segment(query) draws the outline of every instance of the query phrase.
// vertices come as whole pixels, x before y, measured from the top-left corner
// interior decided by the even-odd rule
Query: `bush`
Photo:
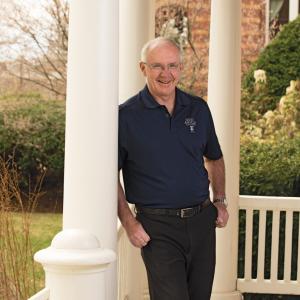
[[[276,143],[269,141],[262,142],[248,139],[242,140],[240,154],[240,194],[247,195],[285,196],[300,196],[300,136],[294,137],[296,138],[283,140]]]
[[[65,103],[62,101],[45,101],[31,96],[23,96],[19,96],[14,99],[11,97],[3,97],[0,101],[0,143],[1,155],[6,158],[13,157],[24,179],[23,181],[27,183],[28,177],[35,180],[46,171],[45,183],[57,184],[58,182],[62,182],[64,162],[64,143],[65,121]]]
[[[296,81],[291,81],[290,85],[287,89],[286,95],[281,98],[276,109],[267,111],[264,115],[260,115],[259,107],[255,106],[253,102],[243,109],[241,116],[242,116],[241,131],[243,138],[247,137],[249,139],[279,141],[283,139],[292,138],[300,132],[300,80]],[[245,92],[243,95],[244,99],[249,96]],[[264,101],[260,102],[264,104]]]
[[[300,73],[300,16],[297,19],[285,25],[280,33],[276,37],[263,51],[255,63],[251,67],[243,79],[243,89],[248,90],[250,93],[254,91],[254,80],[253,76],[254,70],[262,69],[266,71],[267,79],[267,83],[263,98],[269,98],[269,104],[265,110],[274,109],[280,97],[285,94],[285,90],[288,86],[291,80],[300,79]]]
[[[0,271],[0,299],[17,299],[24,300],[28,298],[36,289],[35,265],[33,261],[33,253],[30,241],[30,235],[31,217],[37,202],[39,194],[39,184],[34,191],[25,196],[19,189],[19,175],[15,165],[12,161],[6,162],[0,157]],[[18,223],[15,217],[17,211],[20,217]]]

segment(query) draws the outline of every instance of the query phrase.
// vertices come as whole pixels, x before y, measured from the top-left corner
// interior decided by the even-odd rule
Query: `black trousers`
[[[195,216],[188,218],[181,218],[172,216],[150,215],[151,214],[137,213],[137,219],[141,223],[151,239],[149,243],[140,250],[146,267],[151,300],[206,300],[210,299],[215,267],[215,222],[217,215],[217,210],[212,203]]]

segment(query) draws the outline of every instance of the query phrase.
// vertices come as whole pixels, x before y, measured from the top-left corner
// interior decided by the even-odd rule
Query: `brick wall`
[[[156,34],[158,37],[163,24],[172,18],[177,20],[184,15],[188,17],[189,37],[189,42],[185,49],[184,63],[185,67],[182,78],[182,82],[188,91],[206,98],[207,94],[208,61],[209,47],[210,6],[210,0],[156,0]],[[253,62],[265,44],[265,0],[242,0],[241,48],[242,54],[242,71],[245,72],[251,62]]]
[[[207,96],[208,56],[210,12],[210,0],[203,0],[199,1],[193,0],[188,1],[172,0],[167,1],[165,0],[156,0],[156,35],[159,35],[161,25],[176,14],[176,10],[182,10],[188,18],[189,42],[185,49],[184,64],[184,69],[182,77],[182,82],[188,91],[198,95]]]

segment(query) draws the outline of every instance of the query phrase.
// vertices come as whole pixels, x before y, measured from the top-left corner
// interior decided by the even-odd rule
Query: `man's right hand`
[[[134,219],[125,227],[126,232],[130,241],[132,245],[136,247],[141,248],[147,245],[147,244],[150,240],[150,238],[149,236],[144,229],[141,223]]]

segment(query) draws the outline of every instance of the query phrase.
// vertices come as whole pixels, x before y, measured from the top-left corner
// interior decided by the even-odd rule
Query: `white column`
[[[119,101],[121,103],[137,93],[145,84],[145,80],[139,68],[140,52],[143,45],[150,39],[154,38],[155,24],[155,14],[154,12],[155,0],[149,0],[145,1],[137,0],[122,0],[120,3],[120,21],[119,25],[120,29],[119,62],[120,60],[119,69]]]
[[[289,0],[289,21],[292,21],[298,17],[299,13],[299,0]]]
[[[240,0],[212,0],[211,5],[211,14],[210,37],[208,89],[208,102],[213,114],[216,129],[224,155],[226,167],[226,192],[229,203],[229,208],[230,219],[226,229],[217,229],[217,254],[216,271],[213,289],[212,300],[234,300],[241,299],[241,294],[236,290],[237,276],[238,223],[239,168],[239,136],[240,96],[240,25],[241,5]]]
[[[66,124],[65,165],[63,232],[60,241],[68,240],[69,242],[52,243],[50,254],[38,254],[38,260],[42,262],[46,271],[46,284],[50,286],[50,300],[69,299],[88,300],[97,300],[101,299],[115,300],[117,296],[116,262],[109,265],[106,274],[106,285],[100,271],[102,265],[106,265],[112,260],[112,256],[107,257],[104,248],[116,251],[117,233],[117,142],[118,90],[118,21],[119,17],[118,0],[71,0],[70,6],[67,101]],[[68,230],[84,230],[85,234],[69,235]],[[63,277],[59,272],[62,268],[66,273]],[[64,290],[68,290],[70,294],[59,294]],[[106,297],[102,298],[103,292],[106,286]],[[102,255],[99,249],[99,240],[102,247]],[[98,242],[91,242],[94,236]],[[82,275],[75,278],[73,273]],[[100,276],[93,277],[94,272]],[[80,255],[80,259],[73,256]],[[59,280],[63,280],[59,287]]]

